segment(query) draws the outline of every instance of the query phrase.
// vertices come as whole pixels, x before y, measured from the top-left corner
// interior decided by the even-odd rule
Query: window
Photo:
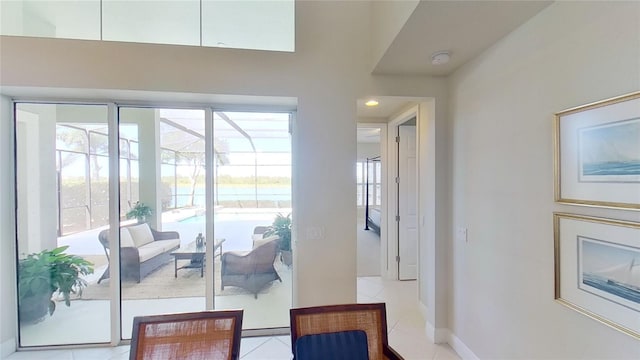
[[[368,192],[369,205],[376,206],[381,205],[381,164],[379,160],[372,160],[370,159],[366,161],[357,161],[356,166],[357,194],[357,206],[366,206],[365,197]]]
[[[254,0],[232,1],[197,0],[134,1],[128,0],[83,0],[79,1],[43,0],[0,1],[0,34],[5,35],[132,42],[217,47],[291,52],[295,51],[295,0],[284,0],[258,1]]]

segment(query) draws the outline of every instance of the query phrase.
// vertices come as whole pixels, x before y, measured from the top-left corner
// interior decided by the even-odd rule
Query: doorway
[[[401,280],[417,280],[420,276],[420,265],[421,253],[420,242],[422,219],[424,212],[423,206],[420,200],[425,193],[421,193],[421,184],[419,180],[421,158],[419,141],[422,115],[422,103],[418,103],[391,117],[387,125],[390,136],[387,140],[387,144],[389,155],[389,169],[387,179],[388,185],[388,213],[386,217],[388,226],[387,237],[387,261],[391,264],[387,273],[387,278]]]
[[[361,240],[362,234],[374,233],[365,221],[368,217],[365,199],[366,181],[366,158],[375,161],[379,159],[379,181],[380,191],[370,191],[368,198],[374,195],[381,197],[380,202],[374,205],[379,206],[379,220],[373,220],[380,224],[380,232],[375,244],[380,249],[379,258],[380,277],[391,280],[406,280],[417,279],[420,273],[419,262],[419,232],[422,222],[419,213],[426,213],[418,199],[420,185],[418,181],[419,157],[419,127],[428,119],[427,106],[423,98],[389,97],[381,97],[379,102],[385,106],[379,109],[366,108],[359,99],[358,106],[359,117],[377,120],[370,123],[358,123],[358,161],[362,161],[362,167],[357,167],[358,200],[358,267],[364,257],[362,249],[369,245]],[[379,131],[379,146],[375,143],[375,152],[363,152],[363,135],[369,135],[372,130]],[[411,156],[411,162],[405,157],[402,178],[406,181],[398,183],[399,157],[399,145],[405,145],[403,154],[409,152]],[[397,219],[403,220],[411,220],[410,224],[400,229]],[[400,137],[401,127],[404,135],[411,141],[396,142]],[[399,192],[402,188],[404,200],[399,203]],[[400,204],[405,216],[400,216]],[[412,131],[410,135],[404,134],[405,130]],[[411,236],[412,241],[406,241],[407,235]],[[402,277],[400,273],[400,266],[403,266]],[[368,226],[369,230],[362,231]],[[402,229],[402,236],[398,233]]]
[[[381,242],[382,279],[399,280],[399,267],[396,259],[401,259],[398,238],[398,227],[395,208],[398,200],[398,192],[395,182],[398,151],[395,140],[398,128],[409,120],[415,119],[416,155],[416,226],[417,230],[416,255],[417,300],[427,309],[428,334],[431,339],[442,341],[442,337],[435,334],[435,319],[446,315],[446,310],[440,305],[446,302],[446,282],[440,281],[446,272],[445,265],[440,259],[446,251],[448,232],[446,221],[447,207],[447,186],[446,168],[447,144],[443,141],[435,141],[448,129],[444,120],[436,116],[436,98],[377,97],[381,106],[377,108],[366,108],[364,99],[358,99],[358,119],[375,119],[376,123],[382,124],[388,135],[382,142],[382,163],[383,181],[387,184],[382,187],[383,209],[386,203],[388,211],[383,212]]]
[[[385,167],[384,139],[386,139],[386,126],[382,124],[358,124],[357,133],[357,160],[356,164],[357,208],[357,277],[372,276],[381,276],[386,269],[386,262],[381,260],[382,246],[386,228],[384,224],[386,184]]]

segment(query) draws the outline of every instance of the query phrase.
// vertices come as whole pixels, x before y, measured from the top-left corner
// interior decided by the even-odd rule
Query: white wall
[[[5,86],[28,87],[55,96],[57,88],[86,89],[86,96],[95,96],[92,89],[180,92],[186,100],[190,93],[297,97],[298,109],[293,137],[294,167],[294,235],[296,256],[294,260],[294,304],[302,306],[333,303],[353,302],[356,298],[356,232],[355,175],[353,169],[356,158],[356,100],[366,95],[431,97],[443,102],[446,95],[446,80],[441,78],[370,76],[370,46],[366,40],[370,35],[370,4],[366,2],[301,1],[296,3],[296,53],[280,53],[230,49],[52,39],[2,37],[0,43],[0,84]],[[310,227],[324,229],[324,239],[311,240],[307,236]],[[445,122],[444,109],[436,114],[436,121]],[[3,131],[0,135],[3,143],[12,133]],[[3,264],[13,253],[1,253]]]
[[[15,293],[16,289],[15,266],[15,232],[14,201],[15,197],[14,182],[14,167],[12,106],[10,100],[4,96],[0,96],[0,164],[2,164],[2,171],[0,171],[0,313],[0,357],[3,358],[15,349],[15,342],[16,336],[15,332],[16,320],[16,304]]]
[[[640,342],[559,304],[554,301],[553,240],[552,211],[561,211],[640,221],[640,213],[559,205],[553,202],[553,161],[552,126],[554,112],[630,92],[640,90],[640,2],[556,2],[473,61],[456,72],[452,78],[449,98],[453,131],[453,230],[459,227],[468,227],[468,244],[455,239],[452,245],[451,283],[449,322],[451,331],[480,358],[640,358]]]
[[[380,156],[380,143],[357,143],[357,161],[366,161],[367,158],[371,158],[373,157]]]

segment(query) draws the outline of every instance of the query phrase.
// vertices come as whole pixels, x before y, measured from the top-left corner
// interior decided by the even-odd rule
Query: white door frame
[[[414,117],[416,118],[416,146],[419,150],[420,144],[419,139],[421,118],[419,108],[419,104],[415,104],[406,110],[391,118],[388,123],[388,131],[387,144],[388,160],[387,169],[397,169],[398,165],[398,150],[396,144],[396,134],[398,134],[398,127],[402,124]],[[386,261],[389,265],[386,272],[382,274],[385,278],[397,280],[399,276],[397,256],[399,256],[398,241],[398,225],[396,221],[396,206],[389,206],[386,215],[386,245],[387,249],[386,256]],[[397,204],[398,198],[398,189],[395,182],[396,171],[388,171],[386,176],[387,182],[387,204]],[[420,173],[420,153],[418,150],[416,155],[417,167],[417,173]],[[419,202],[418,211],[418,219],[422,224],[422,204]],[[420,238],[421,226],[418,226],[418,254],[420,254]],[[420,200],[420,182],[418,181],[417,197]],[[420,256],[418,256],[418,270],[421,265]],[[418,280],[420,277],[420,271],[418,271]]]

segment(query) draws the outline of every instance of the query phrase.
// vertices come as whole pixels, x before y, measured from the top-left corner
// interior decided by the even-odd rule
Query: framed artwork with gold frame
[[[562,304],[596,320],[640,340],[640,223],[560,213],[554,213],[555,299]]]
[[[554,167],[555,183],[555,201],[563,203],[640,210],[640,91],[630,94],[562,111],[555,115]]]

